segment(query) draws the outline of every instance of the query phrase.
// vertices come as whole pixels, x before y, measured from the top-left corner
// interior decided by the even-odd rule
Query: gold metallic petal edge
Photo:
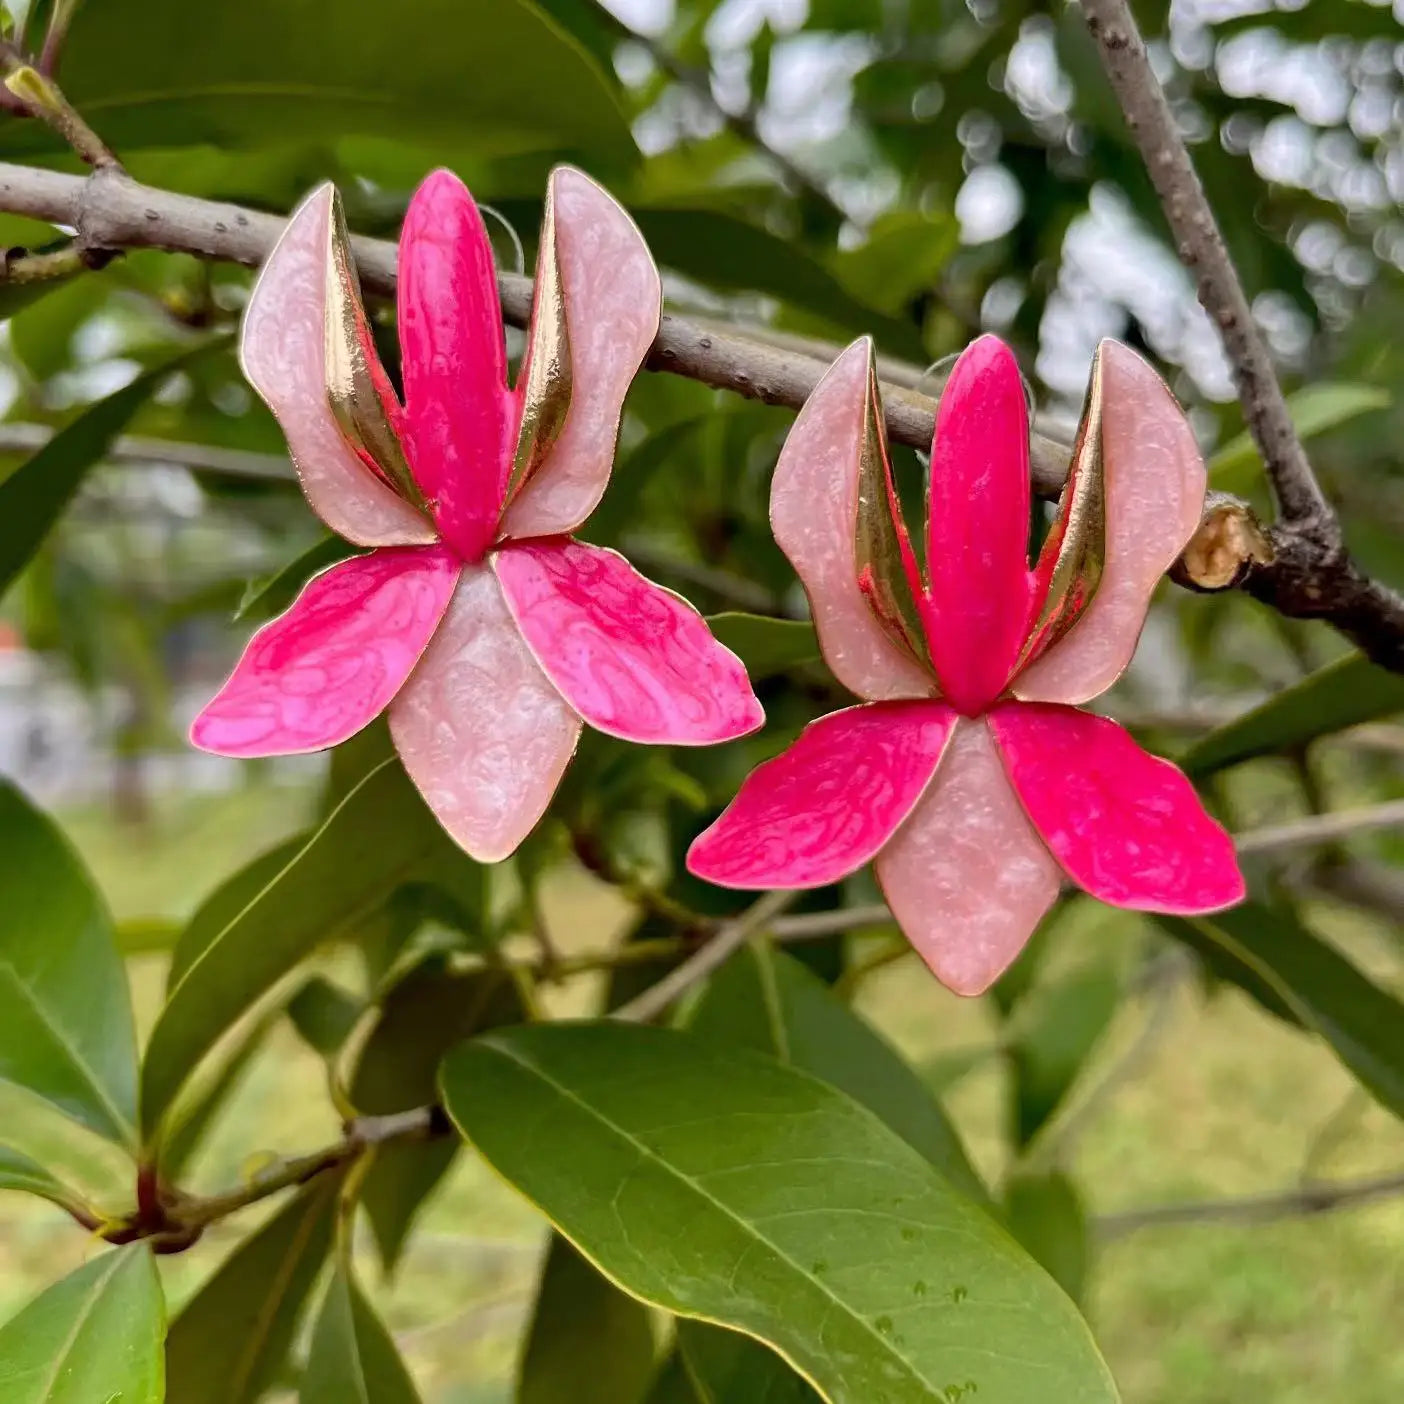
[[[365,312],[340,193],[333,191],[328,229],[325,275],[324,361],[327,399],[342,435],[360,459],[411,505],[428,516],[428,507],[412,475],[397,427],[401,412],[396,396],[376,353],[371,328]]]
[[[563,431],[573,396],[570,341],[558,244],[554,179],[548,186],[539,241],[536,294],[533,306],[526,359],[518,389],[521,400],[521,419],[506,500],[511,501],[527,484],[543,464]]]

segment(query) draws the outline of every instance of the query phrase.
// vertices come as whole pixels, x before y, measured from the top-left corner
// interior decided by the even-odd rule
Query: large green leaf
[[[111,443],[170,373],[211,348],[208,343],[138,376],[121,389],[81,411],[30,458],[0,483],[0,595],[7,589],[34,554],[89,472]],[[4,124],[5,131],[28,124]]]
[[[68,1205],[76,1202],[77,1196],[66,1190],[51,1173],[27,1154],[11,1146],[0,1143],[0,1189],[28,1193],[61,1205]]]
[[[636,1296],[673,1312],[731,1326],[769,1343],[834,1404],[942,1404],[968,1396],[982,1404],[1098,1404],[1118,1397],[1084,1323],[1056,1285],[987,1217],[872,1113],[828,1085],[766,1057],[672,1030],[598,1023],[525,1026],[483,1037],[448,1057],[441,1082],[450,1114],[481,1153],[604,1272]]]
[[[1388,407],[1391,401],[1390,392],[1376,386],[1347,383],[1323,383],[1309,386],[1288,398],[1288,407],[1299,436],[1306,439],[1335,428],[1363,414]],[[1261,474],[1261,460],[1251,435],[1246,430],[1229,441],[1213,454],[1208,463],[1212,485],[1219,490],[1241,494],[1250,491]]]
[[[1278,692],[1259,706],[1202,737],[1179,758],[1184,770],[1198,778],[1257,756],[1291,751],[1321,737],[1404,709],[1404,677],[1374,664],[1360,654],[1352,654],[1315,672],[1293,686]]]
[[[517,1384],[516,1404],[639,1404],[648,1390],[655,1371],[655,1344],[646,1308],[605,1278],[565,1239],[556,1234],[547,1253]]]
[[[731,1404],[731,1400],[750,1404],[819,1404],[820,1398],[811,1385],[793,1370],[781,1357],[748,1335],[699,1322],[686,1320],[678,1323],[678,1343],[695,1393],[701,1404]]]
[[[940,1170],[952,1184],[977,1200],[988,1201],[987,1192],[968,1161],[957,1133],[924,1081],[877,1033],[798,960],[759,941],[742,949],[714,976],[691,1021],[690,1031],[718,1042],[762,1052],[833,1085],[867,1107]]]
[[[0,781],[0,1014],[0,1077],[32,1092],[101,1135],[125,1145],[135,1144],[136,1092],[136,1045],[126,978],[104,903],[75,853],[53,823],[10,783]]]
[[[386,1327],[365,1298],[345,1263],[339,1263],[331,1278],[312,1337],[309,1358],[303,1376],[300,1396],[301,1404],[418,1404],[419,1394]]]
[[[101,1254],[47,1290],[0,1329],[0,1397],[8,1404],[160,1404],[165,1397],[162,1343],[165,1326],[164,1300],[151,1253],[145,1245],[136,1244]]]
[[[169,1404],[250,1404],[259,1399],[286,1357],[304,1305],[330,1248],[341,1180],[339,1175],[323,1175],[297,1194],[253,1236],[240,1245],[184,1309],[171,1327],[167,1352]]]
[[[205,942],[202,951],[185,965],[151,1034],[141,1076],[143,1129],[149,1136],[194,1068],[223,1034],[312,952],[374,908],[452,845],[397,762],[385,761],[363,779],[281,869]]]
[[[508,151],[556,147],[618,159],[632,158],[633,142],[610,80],[594,59],[527,0],[419,0],[396,15],[392,34],[381,0],[242,0],[237,4],[191,5],[185,0],[106,0],[82,5],[64,48],[64,92],[118,151],[206,143],[222,148],[274,143],[361,134],[411,141],[443,153]],[[0,148],[7,153],[55,149],[58,144],[40,123],[5,123]]]
[[[707,621],[715,637],[741,659],[753,679],[783,672],[797,665],[817,661],[820,657],[816,632],[811,622],[775,618],[741,612],[725,612],[707,617]]]
[[[1284,1013],[1321,1036],[1345,1065],[1378,1100],[1397,1115],[1404,1116],[1404,1004],[1372,982],[1338,952],[1291,915],[1250,902],[1223,913],[1197,918],[1155,917],[1166,933],[1206,955],[1215,971],[1237,982],[1276,1013]]]
[[[1017,1173],[1005,1185],[1005,1212],[1011,1231],[1075,1301],[1082,1298],[1089,1268],[1090,1248],[1086,1216],[1075,1184],[1059,1170],[1046,1173]]]

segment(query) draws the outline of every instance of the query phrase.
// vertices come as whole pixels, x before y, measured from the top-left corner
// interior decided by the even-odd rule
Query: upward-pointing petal
[[[1027,564],[1030,502],[1028,420],[1022,380],[1012,353],[998,338],[986,334],[971,344],[956,362],[941,396],[932,451],[927,555],[930,645],[943,692],[962,713],[977,714],[1005,688],[1028,631],[1035,583]]]
[[[516,446],[522,478],[502,520],[505,533],[515,539],[569,533],[583,522],[601,499],[612,469],[625,396],[659,330],[662,305],[661,279],[647,246],[630,216],[607,191],[578,170],[561,166],[551,176],[548,221],[544,227],[527,357],[516,392],[521,403],[523,443]],[[544,426],[534,397],[542,391],[562,403],[548,407]],[[562,355],[569,361],[564,375],[551,373],[546,360]],[[568,407],[559,419],[568,386]]]
[[[329,403],[325,346],[328,272],[331,249],[334,189],[327,183],[304,199],[260,271],[242,320],[239,357],[245,375],[276,416],[285,435],[295,469],[310,506],[331,529],[357,545],[424,545],[436,539],[432,525],[362,462],[341,432]]]
[[[510,464],[515,415],[507,383],[506,354],[492,248],[478,208],[464,184],[448,170],[437,170],[418,187],[407,210],[399,245],[398,313],[405,401],[405,436],[412,469],[444,538],[468,560],[478,559],[494,537]]]
[[[1024,700],[1079,704],[1099,695],[1113,684],[1131,661],[1156,584],[1179,555],[1198,526],[1203,509],[1207,475],[1191,427],[1164,381],[1139,355],[1117,342],[1105,341],[1100,345],[1102,461],[1104,476],[1105,558],[1100,582],[1091,603],[1065,636],[1014,680],[1013,693]]]

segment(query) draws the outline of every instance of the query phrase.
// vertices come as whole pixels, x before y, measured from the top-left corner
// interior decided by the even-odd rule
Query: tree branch
[[[1383,665],[1404,672],[1404,597],[1368,579],[1350,559],[1336,514],[1318,483],[1293,423],[1270,357],[1168,101],[1154,70],[1127,0],[1082,0],[1082,10],[1109,80],[1155,188],[1182,262],[1196,276],[1199,301],[1219,328],[1233,370],[1246,423],[1261,454],[1278,508],[1278,520],[1267,534],[1272,556],[1263,560],[1256,552],[1243,562],[1241,584],[1258,599],[1290,617],[1327,619]]]
[[[148,247],[256,267],[270,252],[286,223],[283,217],[143,186],[117,167],[101,167],[87,178],[0,162],[0,209],[77,230],[79,247],[91,254]],[[1323,544],[1288,522],[1272,529],[1273,559],[1224,564],[1221,541],[1212,568],[1201,579],[1192,563],[1198,554],[1192,541],[1177,579],[1198,589],[1241,586],[1288,616],[1326,619],[1357,643],[1377,662],[1404,673],[1404,600],[1362,576],[1338,545]],[[667,313],[646,362],[648,369],[674,374],[770,404],[800,409],[833,358],[792,350]],[[928,450],[934,430],[936,399],[904,386],[883,382],[882,391],[890,440]],[[355,237],[352,243],[364,288],[382,296],[394,295],[397,247],[388,241]],[[1037,433],[1031,437],[1031,480],[1036,493],[1056,498],[1066,477],[1071,447]],[[532,281],[505,271],[498,276],[504,321],[525,328],[531,316]],[[1230,508],[1240,524],[1252,516],[1246,505],[1216,494],[1208,505],[1204,531],[1221,531],[1221,515]]]
[[[1379,829],[1404,827],[1404,799],[1371,806],[1323,813],[1273,826],[1267,826],[1240,834],[1235,841],[1240,854],[1260,853],[1329,842],[1355,834]]]

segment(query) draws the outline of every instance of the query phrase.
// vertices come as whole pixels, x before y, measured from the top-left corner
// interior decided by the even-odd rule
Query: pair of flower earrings
[[[548,184],[527,353],[510,388],[494,262],[482,218],[466,187],[447,171],[433,173],[412,197],[399,242],[398,314],[404,403],[377,358],[335,189],[323,185],[298,208],[256,282],[242,325],[241,363],[280,423],[308,503],[331,530],[368,551],[318,574],[286,613],[261,629],[191,732],[196,746],[236,758],[301,753],[338,745],[386,710],[396,751],[430,807],[462,848],[485,863],[510,856],[545,812],[585,725],[632,742],[689,745],[720,743],[756,730],[765,719],[743,667],[686,601],[640,576],[621,555],[571,537],[602,497],[612,468],[625,395],[660,327],[661,280],[643,239],[622,206],[577,169],[557,168]],[[1245,894],[1232,843],[1176,767],[1143,751],[1118,724],[1077,708],[1106,690],[1129,664],[1155,587],[1200,522],[1206,474],[1186,418],[1155,370],[1118,342],[1100,345],[1058,516],[1031,568],[1027,402],[1013,353],[985,335],[958,358],[940,400],[930,473],[924,577],[893,491],[872,342],[862,338],[840,355],[800,412],[777,463],[770,500],[773,533],[803,582],[826,663],[861,703],[816,720],[785,753],[759,767],[687,856],[692,873],[733,889],[810,888],[837,882],[870,861],[897,922],[938,978],[960,994],[979,994],[1010,964],[1067,880],[1114,906],[1191,915],[1230,906]]]

